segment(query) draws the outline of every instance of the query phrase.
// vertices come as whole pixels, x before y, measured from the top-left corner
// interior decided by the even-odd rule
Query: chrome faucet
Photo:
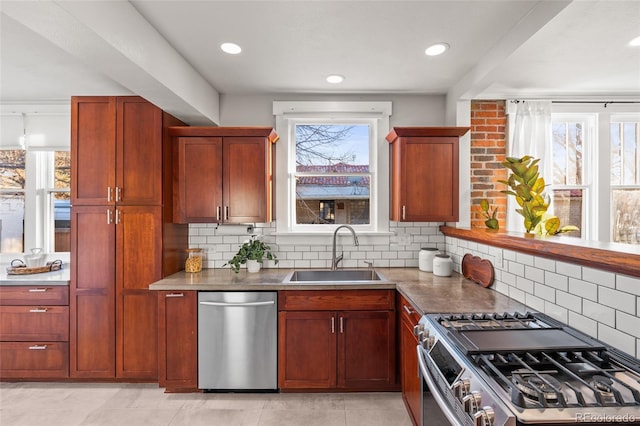
[[[355,231],[351,226],[347,225],[341,225],[336,228],[333,235],[332,256],[332,263],[331,270],[336,270],[338,264],[343,258],[343,252],[340,256],[336,256],[336,240],[338,231],[342,228],[346,228],[352,233],[354,245],[357,246],[359,245],[358,239]]]

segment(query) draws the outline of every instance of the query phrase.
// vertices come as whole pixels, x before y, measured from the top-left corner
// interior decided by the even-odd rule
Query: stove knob
[[[486,406],[474,414],[474,426],[492,426],[495,419],[495,413],[492,407]]]
[[[462,401],[465,396],[469,393],[470,387],[470,380],[465,378],[466,379],[462,379],[455,381],[452,387],[454,394],[458,399],[458,400]]]
[[[470,415],[472,415],[480,410],[481,403],[482,399],[481,393],[478,391],[472,391],[471,393],[463,397],[462,402],[464,411]]]
[[[424,334],[425,329],[424,324],[419,324],[414,326],[413,331],[414,335],[420,337],[420,335]]]

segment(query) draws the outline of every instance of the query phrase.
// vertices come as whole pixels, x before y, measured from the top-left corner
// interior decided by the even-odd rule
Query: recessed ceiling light
[[[344,76],[336,74],[332,74],[332,75],[327,76],[326,81],[329,83],[334,84],[338,84],[343,82],[344,80]]]
[[[448,44],[443,42],[439,42],[434,44],[430,46],[425,50],[425,54],[429,56],[435,56],[439,55],[443,53],[449,49],[449,45]]]
[[[222,43],[220,47],[225,53],[232,54],[237,54],[241,53],[242,49],[240,46],[234,43]]]
[[[629,46],[635,47],[639,47],[640,45],[640,36],[637,37],[633,39],[629,42]]]

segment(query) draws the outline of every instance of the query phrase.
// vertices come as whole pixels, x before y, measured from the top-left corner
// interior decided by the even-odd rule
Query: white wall
[[[221,95],[220,108],[221,126],[275,126],[275,118],[273,114],[273,101],[391,101],[393,105],[393,113],[390,119],[390,126],[445,126],[445,95],[439,95],[339,95],[266,94],[264,95]]]
[[[0,110],[0,148],[19,148],[19,140],[25,129],[30,141],[30,146],[37,148],[49,148],[68,149],[70,145],[70,103],[68,104],[44,105],[18,105],[2,104]],[[24,121],[21,113],[25,113]]]

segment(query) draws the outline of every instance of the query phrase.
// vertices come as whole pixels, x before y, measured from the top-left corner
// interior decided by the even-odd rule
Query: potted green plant
[[[547,213],[550,202],[549,197],[543,193],[546,186],[544,178],[539,175],[538,160],[528,155],[521,158],[508,157],[501,164],[511,171],[507,181],[498,181],[507,185],[510,189],[501,191],[509,195],[514,196],[520,208],[515,211],[523,217],[525,229],[528,234],[535,232],[539,235],[548,236],[579,230],[578,227],[570,225],[561,227],[559,218]]]
[[[273,260],[276,264],[278,263],[277,256],[271,252],[271,247],[258,238],[257,236],[253,235],[250,240],[243,243],[233,258],[223,265],[224,266],[229,265],[234,272],[238,273],[241,265],[246,263],[248,272],[258,272],[264,259]]]

